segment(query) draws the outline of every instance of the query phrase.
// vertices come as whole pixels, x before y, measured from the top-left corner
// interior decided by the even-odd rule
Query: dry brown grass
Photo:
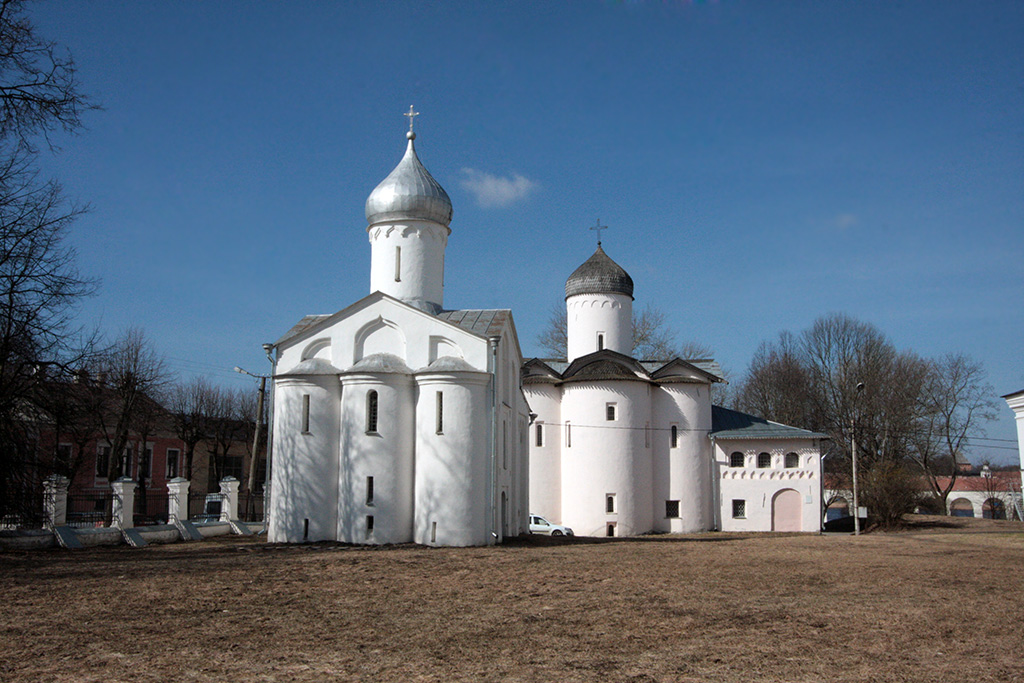
[[[235,538],[166,546],[0,554],[0,679],[7,681],[316,681],[339,680],[394,681],[1000,681],[1024,680],[1022,627],[1024,528],[1015,523],[973,520],[948,529],[937,518],[932,529],[862,536],[744,535],[659,536],[605,542],[537,540],[497,548],[429,549],[411,546],[375,550],[326,544],[288,547]]]

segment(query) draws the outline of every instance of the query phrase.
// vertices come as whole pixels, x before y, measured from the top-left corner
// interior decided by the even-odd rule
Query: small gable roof
[[[628,356],[611,350],[606,349],[582,356],[572,361],[562,374],[563,381],[630,380],[648,381],[652,378],[638,361]]]
[[[829,438],[827,434],[815,432],[770,421],[740,412],[713,405],[712,410],[712,428],[710,436],[715,439],[822,439]]]

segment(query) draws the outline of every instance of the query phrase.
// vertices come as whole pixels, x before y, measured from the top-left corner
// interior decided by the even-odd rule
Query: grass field
[[[1024,525],[968,519],[949,529],[939,517],[913,531],[853,536],[722,534],[611,539],[535,539],[495,548],[435,549],[408,546],[374,549],[325,544],[280,546],[249,539],[227,538],[138,549],[108,548],[0,553],[0,681],[744,681],[1024,681]]]

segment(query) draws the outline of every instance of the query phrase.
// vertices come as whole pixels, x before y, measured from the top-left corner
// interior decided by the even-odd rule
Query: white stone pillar
[[[44,479],[44,494],[45,516],[44,524],[51,529],[57,526],[62,526],[66,524],[67,504],[67,498],[69,479],[61,475],[55,474]]]
[[[233,519],[238,519],[238,508],[239,494],[238,494],[240,483],[237,479],[231,476],[227,476],[220,481],[220,492],[222,496],[222,501],[220,517],[220,522],[229,521]]]
[[[167,484],[168,490],[168,521],[172,524],[178,521],[188,521],[188,494],[190,485],[190,481],[181,477],[172,478]]]
[[[136,482],[126,477],[121,477],[111,484],[113,492],[113,499],[112,526],[124,529],[133,528],[134,501]]]

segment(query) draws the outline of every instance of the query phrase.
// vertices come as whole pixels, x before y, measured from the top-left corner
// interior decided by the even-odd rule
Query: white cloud
[[[460,182],[461,186],[475,196],[478,205],[485,208],[505,207],[524,199],[539,187],[538,183],[514,172],[510,177],[501,177],[482,171],[470,168],[462,168],[463,178]]]
[[[856,215],[848,213],[844,213],[835,216],[832,222],[834,227],[840,231],[844,231],[858,224],[858,219]]]

